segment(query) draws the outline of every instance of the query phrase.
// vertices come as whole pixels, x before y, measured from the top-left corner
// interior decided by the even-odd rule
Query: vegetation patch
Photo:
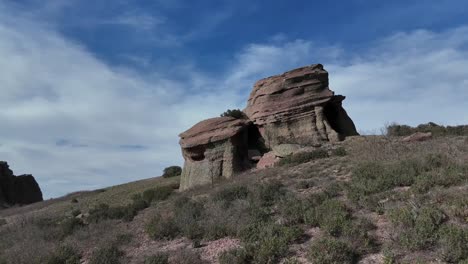
[[[468,125],[454,126],[443,126],[436,124],[432,122],[428,122],[430,123],[418,125],[417,127],[413,127],[406,125],[392,124],[386,127],[386,136],[407,136],[417,132],[426,132],[424,133],[431,132],[435,136],[468,136]]]
[[[182,168],[179,166],[169,166],[171,167],[167,167],[163,170],[163,174],[162,177],[166,178],[175,177],[181,175],[182,171]]]
[[[124,253],[119,249],[117,245],[113,244],[109,244],[111,245],[106,245],[97,249],[93,252],[89,262],[91,264],[117,264],[122,263],[122,259],[124,255]]]
[[[338,263],[347,264],[355,263],[356,259],[356,255],[351,248],[347,243],[337,239],[328,237],[314,240],[311,245],[308,252],[308,258],[311,263],[316,264],[334,264]]]
[[[322,149],[318,149],[313,151],[307,152],[301,152],[290,155],[285,157],[281,159],[278,163],[279,166],[290,165],[296,165],[308,162],[314,160],[321,159],[329,157],[328,152]]]
[[[81,258],[78,252],[72,247],[68,245],[63,245],[65,246],[59,246],[53,253],[46,261],[46,264],[79,264],[80,262],[80,258]]]
[[[219,116],[224,117],[232,117],[238,119],[244,118],[246,117],[244,113],[239,109],[228,109],[228,110],[224,112]]]
[[[151,256],[145,258],[144,264],[168,264],[169,262],[169,256],[170,255],[161,253],[159,254],[158,254]]]

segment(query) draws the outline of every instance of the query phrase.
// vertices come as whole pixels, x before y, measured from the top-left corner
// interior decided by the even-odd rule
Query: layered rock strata
[[[326,141],[338,141],[344,139],[344,137],[358,134],[353,123],[342,106],[342,102],[346,97],[336,94],[328,88],[328,73],[321,64],[315,64],[290,71],[258,81],[254,86],[249,98],[245,112],[248,117],[258,128],[268,147],[286,143],[291,144],[311,144]]]
[[[180,189],[185,190],[195,186],[212,184],[221,178],[230,178],[237,172],[244,170],[248,164],[248,128],[251,123],[248,119],[237,119],[230,117],[219,117],[205,120],[198,123],[188,130],[180,134],[180,144],[185,162],[181,177]]]
[[[185,162],[182,174],[180,189],[185,190],[195,186],[211,184],[222,178],[230,178],[235,174],[251,167],[264,168],[273,166],[281,157],[289,154],[304,146],[315,146],[325,142],[335,142],[350,136],[358,134],[353,122],[342,107],[343,96],[333,94],[328,85],[328,73],[319,63],[290,71],[258,81],[255,85],[249,97],[245,113],[248,118],[221,117],[208,119],[199,123],[180,135],[180,143]]]

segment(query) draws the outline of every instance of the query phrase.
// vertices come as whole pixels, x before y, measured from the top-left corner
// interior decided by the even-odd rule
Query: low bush
[[[316,264],[332,264],[341,263],[339,264],[355,263],[356,255],[348,244],[342,241],[338,240],[334,238],[330,238],[329,237],[318,239],[313,241],[308,251],[308,258],[311,263]]]
[[[221,114],[220,116],[223,117],[232,117],[238,119],[245,118],[245,114],[240,110],[238,109],[228,109],[228,110]]]
[[[279,167],[280,166],[289,165],[296,165],[308,162],[314,160],[321,159],[329,157],[328,152],[322,149],[318,149],[313,151],[307,152],[301,152],[290,155],[285,157],[278,162]]]
[[[80,258],[81,258],[78,252],[70,246],[68,245],[58,247],[51,256],[49,256],[45,262],[47,264],[79,264],[80,262]]]
[[[169,166],[171,167],[167,167],[163,170],[163,174],[162,177],[167,178],[173,177],[181,175],[182,171],[182,168],[179,166]]]
[[[92,254],[90,259],[89,264],[117,264],[122,263],[122,259],[124,255],[124,253],[115,245],[113,244],[109,244],[111,245],[106,245],[95,250]]]
[[[256,222],[258,223],[251,224],[243,233],[241,237],[246,244],[246,249],[248,253],[252,258],[254,263],[274,263],[282,257],[285,256],[288,251],[290,243],[298,238],[303,232],[297,227],[290,227],[268,222]]]
[[[176,237],[180,234],[180,230],[176,224],[173,217],[163,217],[158,214],[149,221],[146,226],[146,231],[149,236],[153,239],[172,239]]]
[[[0,218],[0,227],[7,224],[7,221],[4,219]]]
[[[272,181],[256,185],[252,190],[250,194],[249,199],[252,204],[258,204],[263,207],[264,206],[271,206],[283,196],[286,194],[286,188],[280,181],[274,180]]]
[[[160,201],[165,200],[172,194],[173,190],[174,189],[170,186],[158,186],[158,187],[146,190],[142,193],[142,198],[147,204],[151,204],[154,201]]]
[[[408,206],[400,208],[392,209],[388,215],[395,228],[393,236],[394,235],[403,247],[412,250],[420,250],[425,249],[434,244],[437,240],[437,230],[446,218],[442,211],[432,206],[424,206],[419,208],[412,206],[413,207]]]
[[[168,264],[169,262],[169,257],[168,255],[163,253],[159,253],[159,254],[151,256],[145,258],[144,264]]]
[[[351,215],[346,207],[342,202],[335,199],[330,199],[323,202],[323,203],[316,207],[309,208],[305,214],[305,222],[313,226],[318,226],[331,235],[336,236],[340,236],[343,232],[343,230],[347,229],[352,224]]]
[[[332,153],[334,156],[338,156],[342,157],[347,155],[347,152],[345,148],[343,147],[339,147],[335,149],[332,152]]]
[[[250,263],[249,261],[249,257],[245,249],[241,248],[235,248],[237,249],[232,249],[224,252],[220,254],[219,259],[218,257],[219,264],[245,264]]]
[[[60,222],[60,224],[59,224],[62,235],[62,237],[65,237],[72,234],[74,232],[85,225],[83,223],[81,220],[74,217],[70,217],[72,218],[67,218]]]
[[[453,225],[447,225],[440,228],[439,235],[440,236],[439,243],[441,247],[441,258],[446,261],[450,263],[455,263],[460,262],[460,264],[462,260],[468,261],[468,229],[465,227],[461,227]]]
[[[243,186],[227,186],[214,194],[213,196],[213,200],[219,202],[221,202],[225,207],[229,207],[230,204],[236,200],[245,199],[249,196],[249,191],[247,187]]]

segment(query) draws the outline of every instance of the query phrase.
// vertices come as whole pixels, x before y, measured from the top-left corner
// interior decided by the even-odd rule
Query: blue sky
[[[174,164],[183,165],[177,135],[202,119],[218,115],[228,108],[243,108],[253,83],[258,79],[308,64],[323,63],[330,74],[330,86],[338,94],[347,95],[344,106],[362,133],[377,133],[388,122],[415,124],[431,121],[447,125],[467,124],[468,117],[468,2],[460,0],[436,1],[381,1],[361,0],[339,1],[264,1],[230,0],[208,1],[171,0],[47,0],[0,0],[0,124],[0,160],[7,160],[16,173],[33,173],[42,187],[46,198],[55,197],[74,191],[98,188],[160,175],[163,168]]]

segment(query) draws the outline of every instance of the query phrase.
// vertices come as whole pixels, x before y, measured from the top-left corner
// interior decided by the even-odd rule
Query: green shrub
[[[169,257],[167,254],[161,253],[159,254],[147,257],[146,258],[144,262],[144,264],[168,264],[169,262]]]
[[[204,209],[203,204],[197,201],[191,200],[189,199],[186,203],[179,207],[175,208],[175,216],[174,220],[177,226],[183,235],[191,239],[202,238],[204,231],[202,227],[204,225],[199,221],[203,220]]]
[[[46,263],[47,264],[79,264],[80,262],[80,255],[71,246],[65,245],[66,246],[61,246],[56,249],[51,256],[47,258]]]
[[[240,110],[238,109],[228,109],[228,110],[221,114],[220,116],[223,117],[232,117],[238,119],[245,118],[245,114]]]
[[[351,225],[351,216],[348,210],[344,204],[340,201],[333,199],[329,199],[331,200],[326,200],[320,205],[314,208],[309,208],[305,213],[305,221],[306,223],[314,226],[318,226],[331,235],[336,236],[341,235],[344,229],[349,228],[349,225]]]
[[[278,210],[282,217],[286,222],[286,224],[297,224],[304,223],[305,219],[305,211],[306,204],[295,196],[291,194],[285,196],[279,201],[278,206]]]
[[[169,166],[171,167],[167,167],[163,170],[163,174],[162,177],[167,178],[173,177],[181,175],[182,171],[182,168],[179,166]]]
[[[321,159],[329,157],[328,152],[322,149],[318,149],[313,151],[307,152],[301,152],[290,155],[285,157],[278,162],[279,167],[280,166],[289,165],[296,165],[308,162],[314,160]]]
[[[145,190],[142,195],[142,199],[148,204],[151,204],[151,202],[156,201],[160,201],[165,200],[172,194],[173,190],[173,188],[169,186],[158,186],[158,187],[151,189]]]
[[[60,227],[62,235],[62,237],[65,237],[72,234],[75,231],[80,228],[84,225],[81,220],[74,217],[70,218],[67,218],[60,222]]]
[[[81,214],[81,213],[80,209],[75,209],[71,211],[71,215],[72,217],[76,217]]]
[[[153,239],[172,239],[177,237],[180,233],[179,229],[175,222],[173,217],[163,217],[158,214],[151,219],[146,226],[146,231],[149,236]]]
[[[462,260],[468,260],[468,229],[465,227],[460,227],[453,225],[448,225],[442,227],[439,232],[440,238],[439,243],[441,247],[441,255],[442,259],[446,261],[451,263],[455,263]]]
[[[274,180],[269,182],[256,185],[254,187],[250,194],[250,201],[253,205],[257,203],[261,206],[271,206],[283,196],[286,194],[286,189],[280,181]]]
[[[308,258],[311,263],[316,264],[335,264],[339,263],[341,264],[354,263],[356,258],[355,254],[348,244],[342,241],[332,238],[321,238],[313,241],[308,251]]]
[[[420,175],[424,170],[422,163],[416,160],[408,160],[390,164],[385,164],[378,162],[372,162],[364,163],[355,168],[353,171],[352,179],[348,185],[348,197],[352,200],[357,202],[361,201],[374,194],[384,192],[400,186],[411,186],[415,181],[418,175]]]
[[[7,224],[7,221],[4,219],[0,218],[0,227]]]
[[[224,206],[227,207],[233,202],[237,200],[245,199],[249,196],[249,191],[247,187],[243,186],[227,186],[214,194],[213,196],[213,200],[216,201],[223,203]]]
[[[245,249],[239,248],[235,248],[237,249],[233,249],[226,251],[222,252],[218,258],[219,264],[245,264],[250,263],[249,261],[249,257]]]
[[[402,246],[412,250],[420,250],[432,245],[437,241],[437,231],[440,225],[442,224],[446,217],[439,209],[431,206],[424,206],[420,208],[405,207],[394,209],[389,212],[389,217],[395,228],[395,235]]]
[[[90,259],[89,264],[117,264],[121,263],[122,258],[124,254],[116,245],[112,244],[110,245],[106,245],[95,250],[92,254]]]
[[[339,147],[335,149],[332,152],[332,153],[334,156],[338,156],[342,157],[347,155],[347,152],[345,148],[343,147]]]
[[[261,221],[256,223],[252,224],[244,230],[241,236],[242,240],[246,243],[246,249],[248,253],[252,258],[254,263],[273,263],[288,253],[289,244],[296,239],[302,234],[302,230],[296,227],[292,227],[284,226],[269,222],[265,223]]]

